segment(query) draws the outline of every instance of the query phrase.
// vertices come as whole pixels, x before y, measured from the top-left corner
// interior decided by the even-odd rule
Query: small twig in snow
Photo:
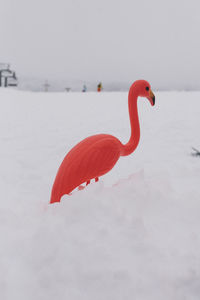
[[[200,156],[200,151],[193,147],[192,146],[193,151],[194,151],[196,152],[190,154],[193,156]]]

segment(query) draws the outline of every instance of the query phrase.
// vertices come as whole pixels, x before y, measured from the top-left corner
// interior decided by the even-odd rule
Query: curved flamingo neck
[[[131,135],[129,141],[124,145],[122,145],[121,154],[121,156],[126,156],[132,153],[136,148],[139,142],[140,136],[140,129],[137,104],[137,99],[138,97],[136,93],[131,89],[129,92],[128,99],[129,114],[131,130]]]

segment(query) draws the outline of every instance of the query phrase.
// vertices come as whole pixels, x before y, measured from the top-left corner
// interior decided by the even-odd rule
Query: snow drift
[[[199,233],[200,219],[200,191],[199,187],[200,167],[200,159],[190,155],[192,145],[200,148],[199,134],[200,92],[164,92],[156,94],[156,104],[153,109],[145,99],[139,99],[139,111],[141,127],[141,139],[138,149],[132,155],[120,159],[116,167],[107,175],[101,178],[99,183],[94,183],[82,191],[75,191],[72,196],[64,196],[60,204],[48,205],[51,187],[59,165],[65,155],[75,143],[89,135],[97,133],[111,133],[126,143],[130,133],[127,103],[127,93],[89,93],[83,94],[75,93],[61,94],[29,93],[5,90],[0,90],[0,137],[1,141],[0,156],[0,185],[1,189],[0,222],[1,245],[0,250],[0,299],[17,299],[80,300],[87,299],[131,300],[160,299],[199,299],[200,291],[200,237]]]

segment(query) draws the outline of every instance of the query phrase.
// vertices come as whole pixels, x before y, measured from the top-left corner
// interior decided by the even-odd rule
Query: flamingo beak
[[[149,95],[148,97],[147,97],[153,107],[155,104],[155,96],[150,88]]]

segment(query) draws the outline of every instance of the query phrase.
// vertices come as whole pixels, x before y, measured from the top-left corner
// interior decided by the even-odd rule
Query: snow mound
[[[198,146],[198,128],[200,107],[199,100],[200,93],[157,93],[157,107],[154,111],[145,103],[140,104],[141,130],[141,141],[138,151],[126,158],[121,158],[117,166],[97,183],[93,183],[81,191],[74,191],[72,195],[63,197],[61,203],[48,205],[51,188],[58,167],[64,156],[74,143],[90,134],[103,131],[113,134],[122,139],[128,137],[129,130],[126,93],[82,94],[35,94],[1,90],[0,130],[1,148],[0,160],[1,164],[0,175],[1,201],[0,208],[0,234],[1,238],[0,257],[0,298],[8,300],[17,299],[80,300],[107,299],[111,300],[132,299],[147,300],[164,299],[168,300],[199,299],[200,291],[200,240],[199,229],[200,193],[199,189],[200,163],[199,158],[190,156],[190,146]],[[116,108],[116,115],[111,116],[111,108],[114,104]],[[188,107],[188,97],[192,104]]]

